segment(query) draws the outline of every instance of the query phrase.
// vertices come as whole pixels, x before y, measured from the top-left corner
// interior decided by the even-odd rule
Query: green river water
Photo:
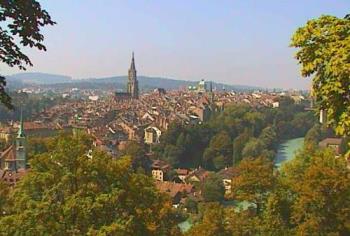
[[[283,163],[290,160],[294,158],[297,151],[303,146],[304,138],[302,137],[300,138],[298,138],[290,139],[280,144],[278,149],[275,161],[275,166],[278,168],[280,168]]]

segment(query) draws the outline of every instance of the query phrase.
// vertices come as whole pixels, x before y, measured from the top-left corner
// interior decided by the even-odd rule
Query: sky
[[[310,87],[310,79],[301,78],[297,62],[294,58],[295,49],[289,47],[291,35],[308,20],[326,14],[343,17],[350,11],[350,0],[219,0],[124,0],[40,0],[42,6],[58,24],[41,29],[45,37],[46,52],[30,49],[23,49],[35,65],[27,71],[67,75],[77,79],[126,75],[130,65],[131,55],[134,50],[138,75],[154,76],[186,80],[198,80],[202,79],[230,84],[252,85],[273,88],[287,88],[306,89]],[[17,73],[18,69],[7,67],[1,63],[0,73],[5,75]]]

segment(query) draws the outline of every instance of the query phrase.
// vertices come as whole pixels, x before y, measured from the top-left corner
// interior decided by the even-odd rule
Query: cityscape
[[[31,52],[23,51],[22,47],[30,46],[44,56],[54,46],[48,40],[50,47],[46,48],[45,32],[51,37],[64,12],[56,18],[51,9],[68,5],[34,0],[0,2],[0,21],[8,27],[0,26],[0,58],[1,62],[0,91],[0,235],[220,235],[350,235],[350,17],[348,12],[350,5],[347,1],[339,1],[329,11],[335,14],[320,14],[299,22],[290,33],[290,47],[295,49],[295,63],[299,63],[299,68],[292,65],[289,69],[308,80],[299,84],[298,80],[273,84],[274,78],[263,78],[265,71],[255,68],[260,75],[253,84],[250,79],[237,80],[225,74],[231,81],[211,76],[216,58],[199,72],[194,62],[187,61],[190,75],[196,78],[167,76],[166,69],[175,59],[164,58],[159,61],[150,55],[146,61],[143,48],[125,53],[114,74],[122,73],[127,76],[106,76],[100,68],[106,59],[96,57],[96,78],[66,76],[71,72],[79,74],[80,66],[69,65],[71,58],[60,62],[66,65],[67,72],[60,71],[60,64],[52,71],[36,72],[41,68],[51,68],[50,62]],[[106,6],[96,3],[96,12],[108,6],[126,7],[125,3],[105,2]],[[152,69],[153,63],[159,66],[160,76],[149,76],[147,65]],[[320,12],[329,5],[320,0]],[[80,63],[90,67],[88,59],[82,59]],[[207,71],[208,77],[194,76]],[[134,31],[131,20],[128,32]],[[242,63],[255,63],[243,58]],[[166,11],[166,7],[162,4],[158,7]],[[161,14],[159,19],[169,19]]]

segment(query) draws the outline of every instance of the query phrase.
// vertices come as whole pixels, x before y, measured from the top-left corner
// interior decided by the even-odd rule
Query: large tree
[[[190,231],[188,231],[186,235],[191,236],[214,236],[218,235],[222,236],[231,235],[226,229],[225,224],[225,212],[223,207],[218,203],[209,203],[207,204],[202,206],[201,213],[202,217],[201,222],[192,227]]]
[[[345,135],[350,135],[350,17],[340,18],[326,15],[319,18],[308,21],[305,26],[299,28],[294,34],[292,38],[291,46],[298,48],[296,58],[302,66],[301,71],[302,76],[306,77],[313,76],[313,81],[312,86],[313,90],[313,94],[318,104],[318,108],[326,111],[328,124],[333,126],[338,134]]]
[[[266,202],[268,195],[273,188],[274,184],[273,167],[273,163],[267,159],[262,157],[259,157],[255,159],[246,158],[242,160],[238,166],[239,176],[232,178],[232,187],[233,197],[238,200],[251,202],[255,204],[257,213],[260,214],[262,210],[263,204]]]
[[[0,0],[0,61],[5,64],[11,67],[17,67],[20,69],[25,70],[27,66],[33,66],[28,56],[23,53],[21,49],[27,46],[36,48],[40,50],[46,50],[45,46],[42,44],[44,37],[40,31],[43,26],[56,24],[51,18],[47,11],[43,10],[38,2],[34,0]],[[9,108],[13,108],[10,97],[5,90],[6,82],[5,77],[0,76],[0,102]]]
[[[291,220],[296,226],[296,230],[299,235],[308,235],[312,234],[323,235],[350,235],[350,175],[345,158],[334,158],[334,153],[329,150],[326,151],[319,151],[311,154],[311,158],[308,157],[308,153],[301,154],[294,160],[286,165],[283,171],[282,175],[284,175],[289,188],[294,194],[294,200],[292,205]]]
[[[221,202],[224,200],[225,188],[223,184],[222,178],[221,178],[216,174],[210,174],[203,184],[202,193],[203,197],[206,202]]]
[[[0,218],[0,235],[147,235],[172,235],[176,230],[176,224],[171,203],[167,197],[156,190],[151,177],[134,172],[129,158],[114,159],[102,152],[94,151],[91,158],[87,154],[92,145],[89,139],[80,136],[76,137],[66,136],[57,139],[54,146],[49,147],[49,152],[36,156],[30,161],[31,167],[29,172],[15,187],[10,193],[6,202],[6,215]],[[8,196],[0,190],[0,210],[4,204],[3,196]]]

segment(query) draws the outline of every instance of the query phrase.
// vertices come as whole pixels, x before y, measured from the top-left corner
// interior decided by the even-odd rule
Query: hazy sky
[[[27,70],[68,75],[74,78],[101,77],[117,75],[125,75],[130,64],[131,54],[134,50],[138,75],[157,76],[188,80],[204,79],[233,84],[255,85],[268,87],[301,88],[308,88],[311,81],[300,78],[297,62],[293,57],[294,50],[288,47],[292,33],[309,19],[328,13],[343,18],[350,9],[350,0],[257,0],[253,1],[243,0],[226,1],[222,0],[176,0],[170,1],[152,0],[40,0],[41,4],[58,24],[43,30],[48,51],[44,52],[29,49],[25,50],[35,65]],[[19,72],[1,64],[0,73],[9,74]]]

